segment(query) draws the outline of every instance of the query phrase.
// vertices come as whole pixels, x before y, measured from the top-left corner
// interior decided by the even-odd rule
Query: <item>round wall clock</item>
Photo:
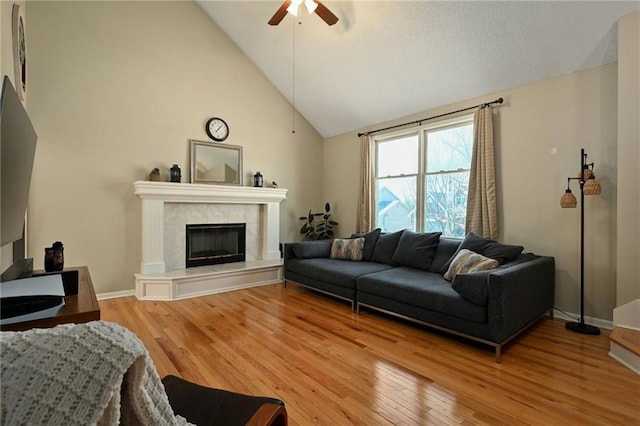
[[[12,10],[12,28],[14,71],[14,84],[19,97],[22,101],[26,100],[27,83],[26,66],[26,40],[25,33],[24,16],[22,8],[18,4],[14,4]]]
[[[208,120],[205,126],[205,130],[208,136],[215,141],[221,142],[227,139],[229,135],[229,128],[227,124],[222,118],[215,117]]]

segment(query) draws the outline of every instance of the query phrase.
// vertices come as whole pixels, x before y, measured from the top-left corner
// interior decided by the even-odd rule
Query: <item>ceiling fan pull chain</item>
[[[292,134],[295,134],[295,79],[296,45],[296,23],[297,19],[293,21],[293,34],[292,41],[293,45],[292,50]]]

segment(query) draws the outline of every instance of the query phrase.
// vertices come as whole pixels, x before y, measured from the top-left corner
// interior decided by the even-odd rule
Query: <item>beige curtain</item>
[[[479,109],[474,116],[474,141],[469,183],[466,219],[466,231],[475,233],[475,234],[494,239],[498,238],[498,224],[495,177],[492,108],[488,106]]]
[[[356,229],[358,233],[371,231],[374,221],[373,194],[373,168],[372,139],[367,135],[362,135],[360,139],[361,149],[360,185],[358,201],[358,207]]]

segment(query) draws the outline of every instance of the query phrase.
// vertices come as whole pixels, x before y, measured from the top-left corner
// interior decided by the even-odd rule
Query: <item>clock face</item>
[[[226,122],[223,119],[215,117],[208,120],[205,129],[208,136],[212,139],[216,141],[224,141],[228,137],[229,133],[229,128]]]

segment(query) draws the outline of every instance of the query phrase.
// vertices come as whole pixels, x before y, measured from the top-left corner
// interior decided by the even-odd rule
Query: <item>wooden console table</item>
[[[95,293],[88,268],[84,266],[83,267],[65,268],[65,270],[78,270],[78,294],[73,296],[65,296],[65,304],[59,312],[53,317],[18,323],[0,326],[0,330],[5,331],[20,331],[35,328],[50,328],[60,324],[71,323],[83,323],[100,319],[100,308]]]

